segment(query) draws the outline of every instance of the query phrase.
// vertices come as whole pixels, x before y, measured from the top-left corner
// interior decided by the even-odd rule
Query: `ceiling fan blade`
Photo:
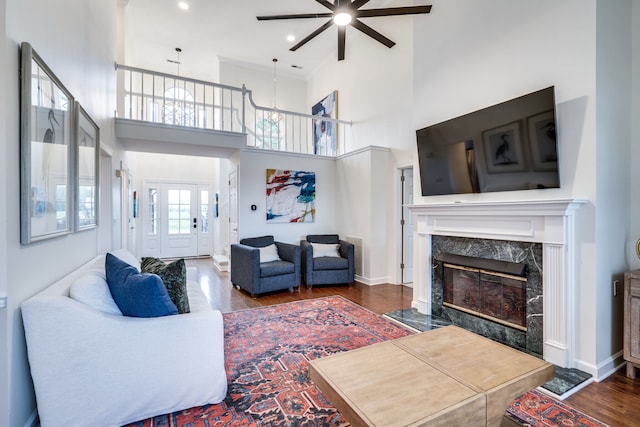
[[[335,10],[335,5],[332,3],[326,0],[316,0],[316,2],[324,6],[333,11]]]
[[[389,48],[393,47],[396,43],[386,37],[372,28],[367,25],[356,19],[351,22],[350,25],[362,32],[373,38]]]
[[[426,6],[396,7],[390,8],[370,9],[364,10],[360,10],[356,11],[356,17],[371,17],[392,16],[414,14],[421,14],[430,13],[432,7],[433,6],[430,5]]]
[[[370,1],[368,0],[355,0],[351,5],[354,9],[358,9]]]
[[[272,20],[293,19],[316,18],[322,18],[331,17],[334,15],[328,12],[326,13],[302,14],[273,15],[265,16],[256,16],[257,20],[261,21]]]
[[[338,61],[344,60],[345,59],[345,55],[346,33],[346,26],[339,26],[338,29]]]
[[[313,32],[303,39],[298,43],[290,48],[290,51],[295,51],[302,46],[318,35],[322,32],[329,28],[333,23],[333,20],[329,20],[324,24]]]

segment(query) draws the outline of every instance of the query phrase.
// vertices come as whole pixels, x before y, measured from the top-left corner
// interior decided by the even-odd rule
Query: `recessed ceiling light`
[[[286,38],[288,42],[292,42],[296,39],[294,35],[290,34],[286,36],[288,37]]]
[[[181,1],[179,2],[178,3],[178,7],[182,9],[183,10],[188,10],[189,8],[189,4],[187,2]]]

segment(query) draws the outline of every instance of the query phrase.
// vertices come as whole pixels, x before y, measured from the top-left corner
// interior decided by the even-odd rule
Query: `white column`
[[[569,367],[569,348],[567,340],[568,334],[567,322],[568,323],[566,306],[568,298],[565,279],[565,268],[566,264],[565,251],[565,244],[543,244],[543,311],[544,315],[543,326],[543,353],[545,361],[564,367]]]
[[[420,313],[430,315],[432,314],[432,300],[431,296],[432,292],[431,243],[431,235],[422,230],[414,233],[414,263],[414,281],[412,307],[417,309]],[[414,223],[416,228],[420,229],[425,224],[425,217],[420,215]]]

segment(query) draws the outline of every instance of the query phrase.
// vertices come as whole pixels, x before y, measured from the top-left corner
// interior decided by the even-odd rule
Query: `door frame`
[[[100,143],[100,168],[99,172],[100,176],[99,183],[99,226],[98,241],[97,246],[98,253],[105,253],[114,249],[113,244],[114,240],[113,233],[115,226],[113,211],[113,165],[112,167],[113,158],[112,151],[107,147]]]
[[[401,266],[403,262],[404,251],[403,242],[404,244],[403,227],[401,222],[403,218],[403,184],[401,180],[404,170],[409,169],[413,171],[414,190],[415,188],[416,177],[415,175],[416,169],[413,164],[400,164],[402,165],[397,165],[395,173],[396,191],[396,243],[396,256],[397,262],[395,263],[396,279],[396,284],[413,287],[413,283],[403,283],[403,272]]]
[[[229,222],[228,226],[229,228],[229,243],[226,249],[230,256],[230,246],[234,243],[238,243],[239,239],[239,220],[238,199],[239,177],[239,167],[235,166],[228,171],[228,202],[229,216],[228,214]],[[236,188],[232,187],[232,180]],[[233,220],[235,215],[235,223]]]

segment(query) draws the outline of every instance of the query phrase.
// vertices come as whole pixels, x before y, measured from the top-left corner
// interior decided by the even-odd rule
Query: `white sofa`
[[[35,390],[40,422],[43,427],[66,426],[115,426],[196,406],[221,402],[226,395],[227,381],[224,365],[223,320],[220,312],[212,308],[196,281],[190,279],[193,270],[188,272],[188,294],[191,313],[155,318],[122,317],[107,288],[105,290],[104,255],[96,258],[24,302],[22,308],[30,368]],[[120,250],[112,253],[133,266],[137,261],[130,253]],[[70,294],[77,294],[78,299],[70,298]],[[91,289],[91,295],[87,297],[86,289]]]

